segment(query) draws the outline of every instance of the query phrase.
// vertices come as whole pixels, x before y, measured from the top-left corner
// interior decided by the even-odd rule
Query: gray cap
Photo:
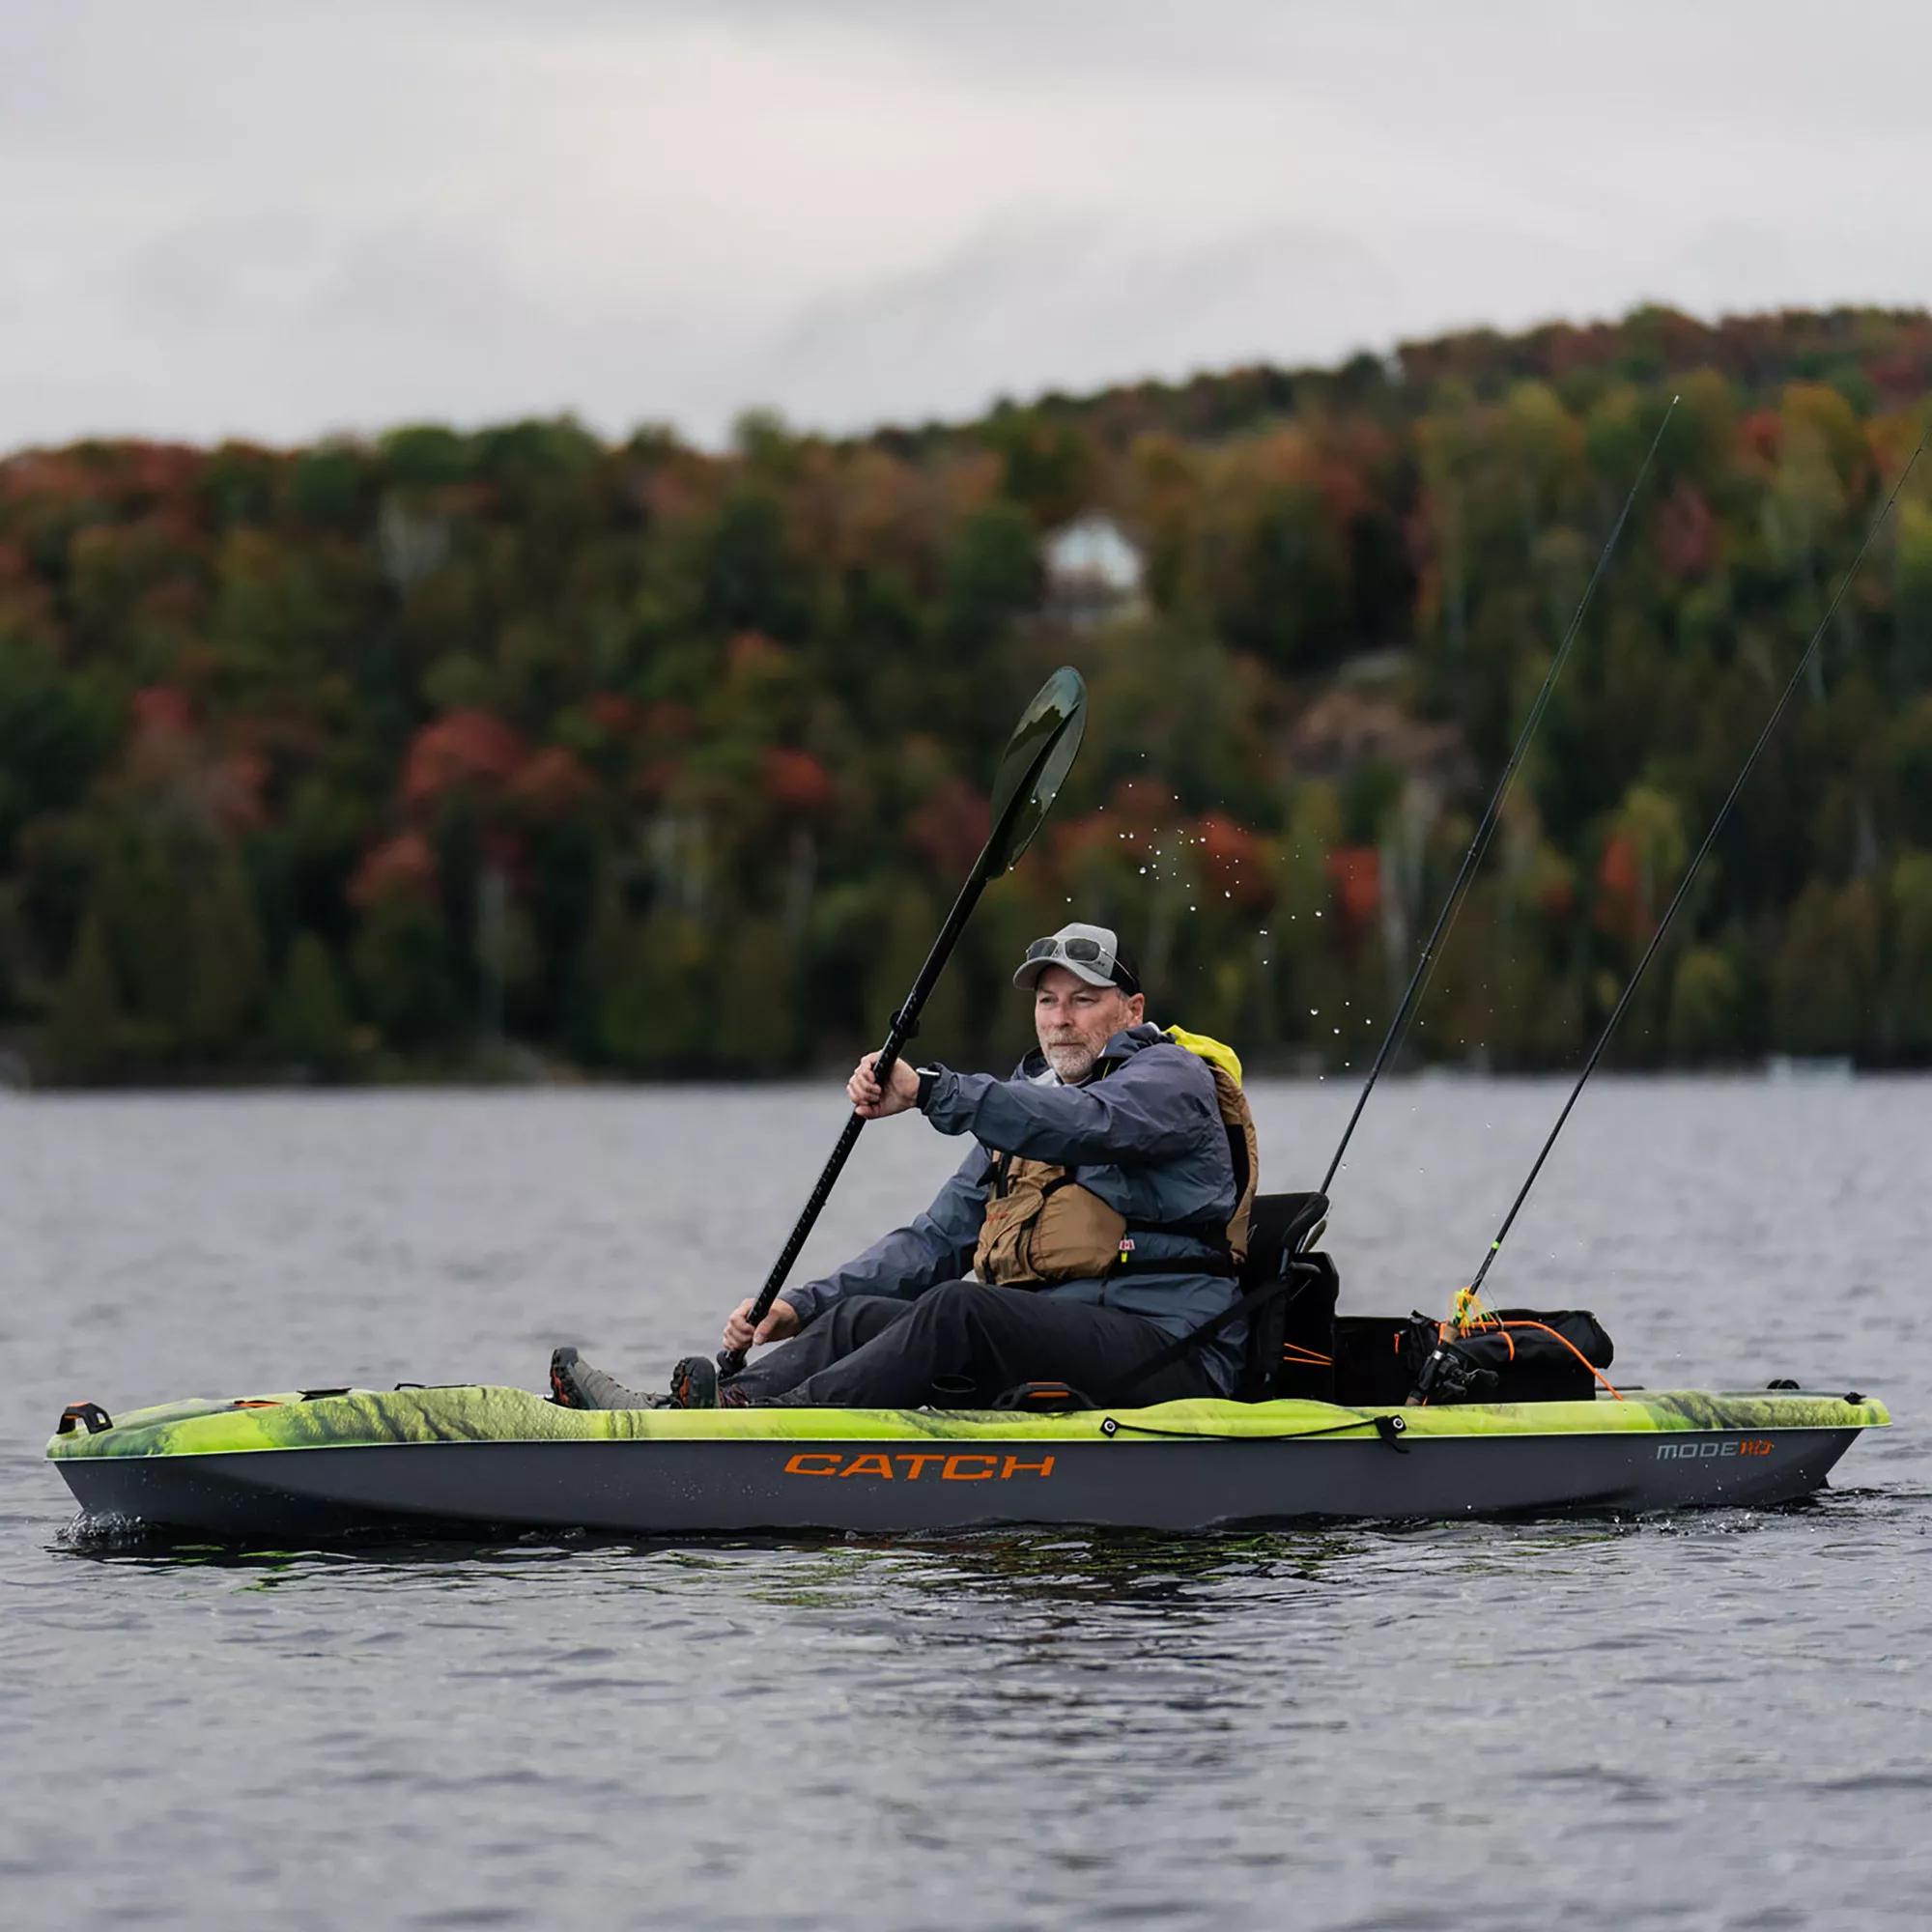
[[[1046,970],[1059,966],[1094,986],[1113,986],[1131,996],[1142,991],[1136,963],[1111,928],[1073,921],[1050,936],[1033,943],[1011,982],[1018,988],[1032,988]]]

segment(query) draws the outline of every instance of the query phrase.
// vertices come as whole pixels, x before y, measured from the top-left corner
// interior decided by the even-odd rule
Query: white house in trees
[[[1092,510],[1049,534],[1043,548],[1047,613],[1072,624],[1091,625],[1137,614],[1145,608],[1143,556],[1139,548],[1109,515]]]

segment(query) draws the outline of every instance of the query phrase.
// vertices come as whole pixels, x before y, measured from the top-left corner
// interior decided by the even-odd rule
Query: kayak
[[[1312,1400],[1173,1402],[1151,1406],[1051,1411],[815,1408],[576,1410],[514,1387],[403,1387],[185,1401],[112,1416],[92,1403],[71,1406],[46,1451],[86,1514],[221,1539],[345,1536],[375,1531],[472,1536],[498,1529],[683,1535],[773,1532],[945,1532],[1024,1524],[1193,1531],[1342,1519],[1436,1519],[1782,1504],[1815,1492],[1862,1429],[1889,1426],[1886,1405],[1867,1397],[1804,1391],[1629,1393],[1584,1400],[1359,1408]]]

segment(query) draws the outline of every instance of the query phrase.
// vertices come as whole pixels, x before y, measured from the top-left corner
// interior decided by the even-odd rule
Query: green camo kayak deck
[[[1197,1399],[1149,1407],[1037,1413],[1011,1411],[798,1408],[579,1410],[513,1387],[461,1386],[186,1401],[128,1412],[100,1435],[79,1431],[51,1438],[49,1457],[215,1454],[276,1449],[423,1442],[476,1442],[945,1439],[1080,1441],[1109,1439],[1118,1432],[1146,1442],[1181,1436],[1272,1438],[1346,1428],[1350,1418],[1370,1432],[1376,1415],[1398,1415],[1410,1436],[1509,1436],[1725,1429],[1829,1429],[1887,1426],[1890,1416],[1881,1402],[1804,1393],[1638,1393],[1625,1399],[1359,1410],[1307,1400],[1253,1404]]]
[[[560,1526],[652,1534],[814,1530],[939,1531],[1016,1522],[1193,1528],[1324,1518],[1430,1517],[1779,1503],[1814,1492],[1861,1429],[1889,1424],[1883,1402],[1810,1392],[1646,1392],[1591,1401],[1369,1409],[1308,1402],[1185,1401],[1148,1407],[1054,1412],[865,1409],[573,1410],[520,1389],[461,1386],[194,1400],[80,1421],[47,1445],[83,1509],[200,1533],[240,1536]]]

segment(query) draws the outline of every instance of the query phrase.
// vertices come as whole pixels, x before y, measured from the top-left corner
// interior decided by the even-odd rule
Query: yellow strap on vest
[[[1176,1025],[1164,1029],[1165,1037],[1211,1064],[1222,1067],[1238,1087],[1242,1084],[1242,1062],[1232,1047],[1209,1037],[1192,1033]]]

